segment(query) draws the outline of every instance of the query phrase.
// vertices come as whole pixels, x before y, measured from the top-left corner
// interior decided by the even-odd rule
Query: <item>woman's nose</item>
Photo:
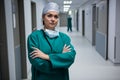
[[[55,17],[50,18],[54,21],[55,19]]]

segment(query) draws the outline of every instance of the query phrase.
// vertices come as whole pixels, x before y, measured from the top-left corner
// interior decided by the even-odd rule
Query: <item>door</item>
[[[17,5],[18,1],[16,0],[12,0],[12,10],[13,24],[13,31],[14,41],[14,45],[15,57],[15,61],[16,75],[16,79],[19,80],[21,79],[21,58],[20,45],[20,35],[19,24],[19,20],[18,7],[18,3]]]
[[[36,21],[36,3],[35,2],[31,2],[31,9],[32,21],[32,31],[33,31],[37,29],[36,26],[37,26]]]
[[[95,40],[96,34],[96,24],[97,26],[96,21],[97,23],[96,18],[96,4],[93,4],[92,13],[93,13],[92,16],[92,45],[95,46],[95,41],[96,39]]]
[[[85,36],[85,10],[83,10],[82,13],[82,36]]]
[[[9,80],[9,72],[8,61],[8,57],[7,44],[7,39],[6,36],[7,38],[6,33],[6,26],[5,13],[5,9],[4,0],[0,0],[0,80]]]
[[[116,20],[116,30],[115,34],[116,38],[115,41],[116,39],[115,43],[116,41],[115,46],[115,54],[114,52],[115,63],[120,63],[120,0],[117,0],[116,3],[116,17],[117,15]]]
[[[78,32],[79,30],[79,24],[78,26],[79,22],[78,24],[79,20],[78,17],[79,19],[79,11],[77,9],[76,18],[76,22],[77,26],[76,24],[77,28],[76,28]]]
[[[108,15],[107,10],[108,12],[107,8],[108,10],[107,0],[103,0],[105,1],[101,1],[100,3],[96,4],[97,13],[96,14],[97,21],[96,25],[97,23],[96,30],[95,45],[96,49],[101,56],[105,59],[107,59],[108,55],[107,50],[108,45],[107,47],[108,40],[107,42],[108,38],[108,26],[107,28],[108,24]]]
[[[19,20],[19,27],[20,25],[19,29],[20,35],[19,33],[20,37],[20,45],[21,59],[21,75],[22,79],[26,79],[27,77],[27,64],[25,63],[27,63],[26,59],[27,61],[26,57],[27,59],[26,52],[26,45],[25,32],[25,23],[24,19],[25,21],[24,16],[25,16],[24,13],[24,0],[18,0],[18,6]]]
[[[24,3],[23,1],[25,0],[12,0],[12,8],[13,6],[12,10],[13,20],[13,25],[14,25],[13,29],[14,33],[13,31],[14,37],[14,44],[15,56],[15,60],[16,74],[16,79],[19,80],[24,79],[22,78],[27,78],[27,69],[26,64],[27,66],[26,61],[26,45],[25,41],[26,43],[25,36],[25,30],[24,15]]]

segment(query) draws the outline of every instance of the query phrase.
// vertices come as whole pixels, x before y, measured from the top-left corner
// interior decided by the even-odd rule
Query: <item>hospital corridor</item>
[[[107,61],[103,59],[95,49],[95,46],[92,46],[89,41],[78,32],[74,31],[71,33],[66,32],[66,30],[63,26],[63,28],[60,28],[60,30],[67,33],[71,38],[71,40],[77,52],[76,57],[74,64],[70,67],[70,80],[120,80],[120,67],[119,63],[117,66],[117,64],[115,65],[108,60]]]
[[[44,19],[43,19],[46,14],[43,13],[44,7],[47,3],[52,2],[56,2],[59,6],[59,15],[54,17],[58,18],[58,22],[57,23],[54,27],[55,27],[55,31],[59,32],[59,31],[64,33],[68,35],[70,37],[72,45],[74,46],[75,51],[73,51],[74,54],[76,50],[76,52],[75,61],[74,56],[65,58],[64,60],[68,59],[68,63],[70,62],[74,60],[72,66],[70,63],[69,71],[69,80],[120,80],[120,0],[0,0],[0,37],[1,35],[0,42],[0,80],[32,80],[32,73],[31,66],[35,64],[31,65],[29,57],[29,52],[31,56],[31,53],[28,49],[28,38],[30,34],[45,28],[44,23],[45,25]],[[53,45],[54,40],[49,46],[51,50],[51,53],[49,49],[49,48],[44,45],[45,42],[40,42],[41,45],[42,43],[45,47],[45,49],[42,47],[43,50],[47,49],[48,51],[47,55],[52,54],[52,49],[51,44]],[[48,59],[48,66],[49,64],[50,68],[47,66],[48,69],[42,67],[42,69],[48,70],[52,68],[53,69],[52,61],[49,61],[51,59]],[[63,43],[59,45],[58,46],[62,45],[60,50],[56,51],[56,53],[59,52],[63,53],[64,49],[63,44],[64,44],[62,41],[59,41]],[[65,71],[66,68],[61,67],[57,70],[55,71],[61,74],[60,69]],[[59,62],[64,62],[66,63],[60,63],[66,66],[67,63],[64,61],[60,58],[62,60]],[[41,33],[39,37],[41,41],[44,38],[41,38]],[[58,40],[63,40],[62,36],[61,39]],[[40,60],[42,58],[36,58]],[[36,66],[34,69],[38,70],[37,69]],[[54,73],[54,74],[58,76],[59,75]],[[65,76],[66,74],[65,73],[64,78],[66,78]],[[45,36],[46,42],[47,40]],[[57,48],[55,47],[55,49],[59,49]],[[67,52],[71,51],[71,49]],[[38,64],[39,66],[39,63],[35,63]],[[40,75],[39,80],[41,77]],[[43,78],[46,80],[45,77]],[[68,38],[64,39],[65,40]]]
[[[92,46],[89,41],[78,32],[73,29],[73,32],[67,32],[67,27],[59,27],[59,30],[65,33],[70,36],[71,40],[76,51],[76,57],[74,62],[70,68],[69,70],[70,72],[70,80],[120,80],[120,64],[118,64],[114,65],[113,63],[108,60],[103,59],[99,53],[95,50],[95,46]],[[31,73],[28,74],[29,78],[27,79],[24,80],[31,80]]]

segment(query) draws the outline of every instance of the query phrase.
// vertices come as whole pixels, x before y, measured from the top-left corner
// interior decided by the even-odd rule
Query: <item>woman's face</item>
[[[58,22],[59,14],[57,12],[53,11],[50,11],[48,12],[43,16],[44,26],[46,29],[50,29],[54,30]]]

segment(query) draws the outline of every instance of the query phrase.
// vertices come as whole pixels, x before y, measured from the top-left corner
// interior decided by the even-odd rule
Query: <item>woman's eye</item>
[[[49,15],[46,16],[50,18],[53,17],[56,19],[58,19],[58,15],[47,14]]]
[[[59,17],[56,15],[53,17],[57,19]]]
[[[52,15],[47,15],[48,17],[52,17]]]

